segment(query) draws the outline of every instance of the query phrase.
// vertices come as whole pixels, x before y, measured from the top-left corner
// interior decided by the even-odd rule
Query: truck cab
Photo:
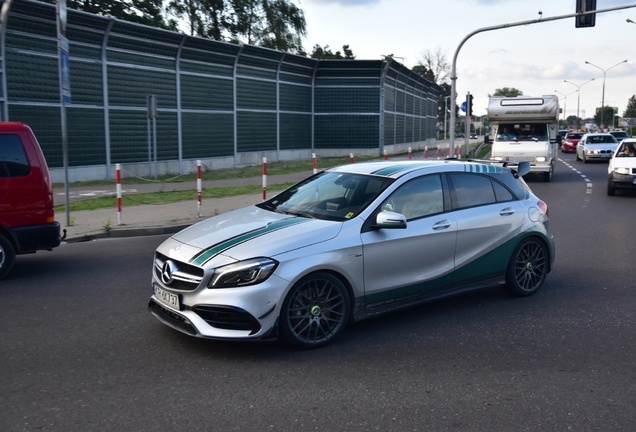
[[[560,111],[557,97],[552,95],[537,97],[531,97],[523,96],[511,98],[503,97],[496,97],[490,98],[488,108],[488,117],[493,126],[493,140],[491,154],[491,160],[504,161],[513,163],[530,162],[530,173],[542,173],[544,181],[550,182],[553,175],[557,157],[558,146],[561,140],[558,130],[558,118]]]

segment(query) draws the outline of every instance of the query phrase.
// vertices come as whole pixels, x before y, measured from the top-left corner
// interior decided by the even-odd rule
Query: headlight
[[[207,286],[210,288],[225,288],[238,287],[257,284],[263,282],[273,273],[279,263],[273,259],[261,257],[238,262],[215,269],[211,279]]]
[[[630,169],[627,167],[616,167],[615,169],[614,167],[614,172],[618,173],[619,174],[630,174]]]
[[[502,156],[493,156],[495,157],[491,157],[491,160],[501,161],[502,160]]]
[[[546,161],[546,157],[542,156],[538,156],[537,158],[536,156],[536,162],[544,162]]]

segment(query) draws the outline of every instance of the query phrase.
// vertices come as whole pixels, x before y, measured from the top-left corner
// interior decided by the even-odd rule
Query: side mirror
[[[383,211],[378,213],[376,217],[376,223],[372,226],[377,229],[404,229],[407,225],[405,216],[399,213],[388,211]]]

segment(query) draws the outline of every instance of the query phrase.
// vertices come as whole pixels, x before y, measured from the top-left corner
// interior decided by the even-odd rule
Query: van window
[[[23,144],[19,136],[15,134],[8,134],[4,135],[0,134],[0,178],[5,177],[9,177],[26,176],[30,174],[30,167]]]
[[[547,125],[544,123],[518,123],[514,124],[507,124],[499,125],[496,138],[497,141],[547,141]]]

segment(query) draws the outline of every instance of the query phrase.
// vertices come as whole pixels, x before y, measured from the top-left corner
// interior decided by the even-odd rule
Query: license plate
[[[157,286],[153,284],[154,292],[155,296],[160,302],[173,309],[180,310],[180,305],[179,296],[168,292]]]

